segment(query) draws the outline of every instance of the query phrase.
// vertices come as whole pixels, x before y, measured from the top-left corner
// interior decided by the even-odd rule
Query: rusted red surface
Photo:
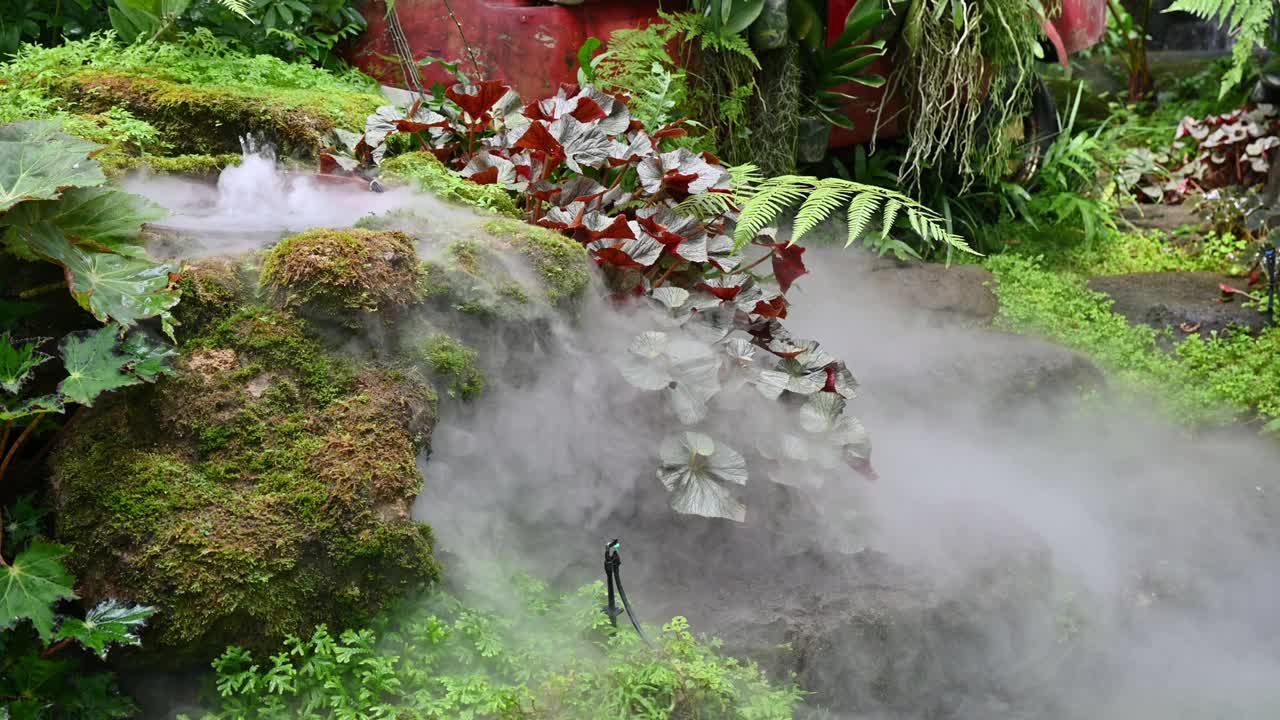
[[[1107,22],[1107,7],[1106,0],[1062,0],[1061,14],[1054,20],[1053,24],[1061,37],[1068,53],[1076,53],[1097,43],[1105,33]]]
[[[534,3],[529,0],[448,0],[467,40],[465,46],[443,0],[398,0],[397,9],[404,31],[417,58],[434,57],[461,61],[461,71],[473,77],[476,73],[469,58],[468,44],[484,77],[506,81],[526,100],[552,93],[562,83],[576,83],[579,49],[590,36],[606,41],[615,29],[642,27],[657,18],[658,0],[587,0],[577,7]],[[384,0],[375,0],[364,6],[369,28],[351,52],[351,62],[388,85],[405,86],[387,34]],[[1106,29],[1106,0],[1062,0],[1062,12],[1052,23],[1070,54],[1096,44]],[[833,129],[830,145],[836,148],[870,141],[885,89],[849,85],[842,89],[856,98],[845,110],[856,126],[853,130]],[[897,117],[902,104],[891,97],[880,114],[879,137],[888,138],[898,135]],[[857,0],[828,0],[828,17],[845,18]],[[451,82],[447,72],[434,65],[422,70],[426,84]],[[873,64],[870,71],[887,77],[893,67],[886,57]],[[839,37],[843,22],[829,22],[828,43]],[[669,0],[661,5],[668,11],[678,11],[683,3]]]
[[[640,27],[657,17],[658,0],[588,0],[579,6],[537,5],[521,0],[449,0],[485,78],[507,81],[526,101],[553,93],[560,84],[576,82],[578,50],[590,36],[606,42],[613,30]],[[462,61],[461,71],[473,77],[477,74],[443,0],[397,0],[397,12],[413,52],[419,59],[426,56]],[[385,3],[378,0],[366,4],[364,12],[370,26],[352,53],[353,64],[387,84],[404,86],[386,30]],[[437,66],[423,69],[425,83],[450,82],[448,75]]]

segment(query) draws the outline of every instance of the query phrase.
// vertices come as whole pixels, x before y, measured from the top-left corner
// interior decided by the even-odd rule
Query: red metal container
[[[417,58],[434,57],[460,62],[462,72],[474,75],[471,54],[487,78],[507,81],[526,101],[552,93],[562,83],[576,83],[579,49],[590,36],[606,42],[613,30],[642,27],[658,18],[659,0],[587,0],[575,6],[536,3],[531,0],[447,0],[398,0],[396,7],[404,32]],[[401,85],[400,73],[387,30],[385,1],[375,0],[364,7],[369,26],[350,55],[355,65],[386,84]],[[1069,55],[1097,43],[1106,29],[1106,0],[1061,0],[1063,7],[1051,24]],[[834,148],[870,141],[884,89],[850,86],[845,91],[857,98],[846,108],[855,130],[833,129],[830,143]],[[828,0],[828,17],[843,19],[858,0]],[[435,65],[422,70],[426,84],[451,81],[447,73]],[[875,62],[869,71],[888,76],[893,67],[887,57]],[[879,128],[879,137],[895,137],[900,130],[892,119]],[[843,22],[828,22],[828,44],[839,36]],[[892,118],[899,106],[891,99],[882,117]],[[683,3],[667,2],[661,6],[668,11],[679,10]]]

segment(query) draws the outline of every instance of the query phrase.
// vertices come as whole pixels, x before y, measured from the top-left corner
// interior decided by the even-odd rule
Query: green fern
[[[776,223],[786,212],[799,205],[792,226],[791,244],[798,242],[842,206],[846,207],[847,229],[846,247],[861,240],[881,252],[890,249],[909,252],[906,245],[888,236],[900,213],[905,212],[909,225],[926,245],[942,244],[958,250],[976,254],[961,237],[948,231],[945,220],[935,212],[897,191],[836,178],[819,179],[815,177],[788,175],[763,180],[753,189],[734,188],[734,198],[739,206],[739,216],[734,238],[736,247],[743,247],[765,228]],[[866,232],[878,210],[882,229],[879,238],[866,238]]]
[[[249,17],[248,12],[250,5],[250,0],[215,0],[215,2],[240,15],[246,18]],[[395,1],[391,0],[392,4]]]
[[[1275,0],[1176,0],[1165,12],[1186,12],[1222,25],[1235,37],[1232,53],[1232,66],[1221,80],[1220,99],[1242,82],[1244,70],[1248,66],[1255,48],[1264,42],[1266,34],[1275,11]]]

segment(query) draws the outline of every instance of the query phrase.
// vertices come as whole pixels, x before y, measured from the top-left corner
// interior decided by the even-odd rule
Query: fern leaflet
[[[1242,82],[1244,69],[1248,66],[1255,48],[1264,42],[1266,33],[1275,11],[1275,0],[1175,0],[1164,12],[1186,12],[1225,26],[1235,39],[1232,51],[1232,66],[1222,78],[1220,89],[1221,98]]]
[[[796,243],[806,234],[833,214],[835,210],[846,203],[855,196],[856,190],[840,178],[829,178],[820,181],[815,189],[805,200],[793,221],[791,242]]]
[[[863,193],[854,197],[847,209],[847,220],[848,232],[845,247],[849,247],[853,243],[861,238],[875,212],[879,207],[883,198],[871,193]]]

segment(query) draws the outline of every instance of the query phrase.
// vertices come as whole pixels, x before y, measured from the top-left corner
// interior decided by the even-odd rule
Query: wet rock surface
[[[998,303],[988,284],[994,279],[989,271],[976,265],[947,266],[915,261],[903,261],[886,257],[867,260],[868,273],[861,279],[869,293],[886,304],[911,307],[932,314],[938,322],[955,321],[978,324],[990,322],[999,310]]]
[[[1219,285],[1223,283],[1235,286],[1243,286],[1244,280],[1210,272],[1166,272],[1162,273],[1140,273],[1092,278],[1088,284],[1091,289],[1106,294],[1114,301],[1113,310],[1127,318],[1131,323],[1148,325],[1157,329],[1171,329],[1180,334],[1197,332],[1203,337],[1233,329],[1256,334],[1267,324],[1264,315],[1256,309],[1245,307],[1240,299],[1230,302],[1221,302]]]

